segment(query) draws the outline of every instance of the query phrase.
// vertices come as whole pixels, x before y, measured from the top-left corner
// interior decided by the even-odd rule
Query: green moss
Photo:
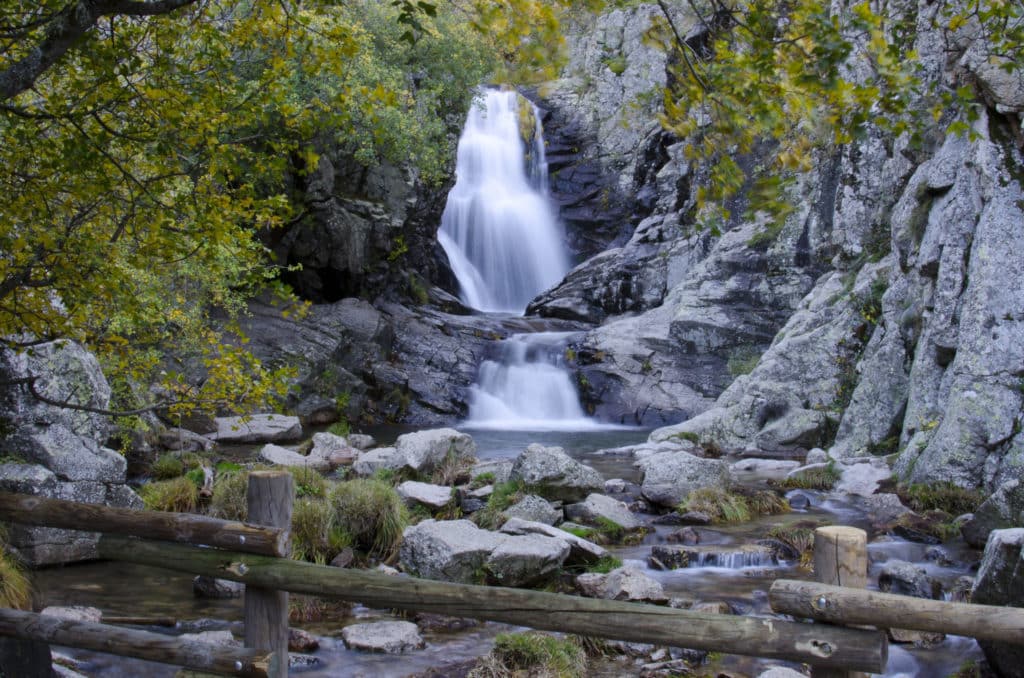
[[[765,250],[776,241],[783,228],[784,222],[781,220],[777,220],[768,224],[760,231],[751,237],[747,243],[748,247],[757,250]]]
[[[469,484],[470,489],[478,489],[494,483],[496,479],[494,472],[484,472],[472,478]]]
[[[338,484],[330,493],[328,499],[333,510],[335,523],[339,528],[350,535],[353,544],[373,556],[389,559],[396,555],[403,531],[409,523],[409,513],[402,499],[390,484],[374,479],[356,479]]]
[[[730,374],[735,377],[748,374],[753,371],[760,359],[761,353],[756,346],[742,346],[733,350],[727,362],[727,368]]]
[[[526,486],[520,479],[496,484],[492,493],[489,498],[486,506],[472,515],[472,520],[479,526],[485,529],[495,529],[500,526],[504,516],[503,511],[523,497],[526,491]]]
[[[139,490],[139,494],[148,510],[179,512],[193,512],[198,505],[199,493],[199,488],[190,478],[182,476],[171,480],[152,482],[142,486]]]

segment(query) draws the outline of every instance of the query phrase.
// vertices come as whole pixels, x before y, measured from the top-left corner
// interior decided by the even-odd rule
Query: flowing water
[[[561,229],[547,195],[547,173],[542,132],[536,108],[516,92],[489,89],[481,93],[471,110],[458,144],[455,184],[449,194],[438,235],[460,284],[462,301],[481,311],[521,313],[536,295],[559,281],[568,270],[569,264]],[[524,131],[533,139],[530,148],[524,141]]]

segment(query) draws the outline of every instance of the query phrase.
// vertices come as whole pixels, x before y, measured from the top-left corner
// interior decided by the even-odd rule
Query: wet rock
[[[797,489],[786,494],[786,497],[791,509],[798,510],[803,510],[808,508],[811,504],[810,497],[805,493]]]
[[[518,587],[530,585],[549,578],[558,572],[570,553],[570,545],[564,540],[537,534],[528,534],[519,536],[506,536],[489,555],[484,565],[490,578],[503,586]]]
[[[358,450],[363,451],[373,448],[376,444],[376,440],[372,436],[365,434],[349,434],[346,438],[348,444]]]
[[[757,678],[806,678],[806,676],[798,671],[785,667],[773,667],[758,674]]]
[[[927,574],[926,570],[906,561],[890,560],[885,563],[879,576],[878,586],[880,591],[929,599],[938,599],[941,594],[941,584]]]
[[[915,513],[907,513],[899,517],[890,529],[891,533],[912,542],[936,545],[943,542],[941,526],[949,516],[939,511],[931,511],[923,515],[919,515]]]
[[[679,524],[688,525],[704,526],[712,524],[712,518],[706,513],[698,511],[688,511],[678,515],[678,520]]]
[[[951,567],[954,563],[945,550],[939,546],[932,546],[925,550],[924,556],[927,561],[936,563],[938,565],[944,567]]]
[[[448,460],[458,463],[475,461],[476,445],[470,436],[449,428],[441,428],[410,433],[399,436],[395,444],[396,451],[403,460],[405,466],[418,473],[429,474]]]
[[[976,548],[981,548],[986,544],[989,534],[994,530],[1011,528],[1024,525],[1024,482],[1014,479],[1003,484],[976,509],[972,518],[963,525],[961,529],[965,542]]]
[[[330,567],[347,568],[352,565],[355,559],[355,553],[351,547],[345,547],[330,561]]]
[[[319,641],[310,633],[301,629],[295,628],[289,628],[288,648],[290,652],[312,652],[318,649],[320,645]]]
[[[860,463],[849,465],[838,465],[842,475],[834,487],[834,491],[863,496],[869,496],[875,493],[879,487],[881,482],[892,477],[892,472],[883,459],[876,459],[868,463]]]
[[[674,659],[672,660],[648,663],[641,666],[638,674],[639,678],[673,678],[680,675],[685,675],[692,670],[689,661],[682,659]]]
[[[275,444],[265,444],[260,451],[260,458],[271,464],[288,467],[303,467],[322,472],[330,470],[330,464],[318,458],[309,457]]]
[[[656,525],[676,526],[685,524],[681,519],[680,514],[674,511],[672,512],[657,516],[651,520],[651,524]]]
[[[781,479],[786,477],[788,473],[800,467],[800,463],[794,460],[764,459],[748,458],[733,463],[729,468],[734,477],[740,478],[771,479]]]
[[[494,461],[480,461],[475,464],[471,471],[471,477],[474,479],[483,474],[488,473],[494,476],[493,483],[503,483],[509,481],[514,463],[514,461],[504,460],[496,460]]]
[[[464,583],[478,583],[482,569],[488,557],[507,537],[501,534],[481,529],[468,520],[445,521],[427,520],[405,529],[400,550],[400,561],[404,571],[423,578]]]
[[[549,525],[554,525],[563,520],[563,512],[557,509],[544,499],[535,495],[526,495],[520,501],[506,509],[503,513],[509,518],[517,518],[526,521],[543,523]]]
[[[597,471],[574,460],[559,447],[547,447],[537,444],[532,444],[516,458],[510,476],[511,480],[521,480],[532,490],[549,499],[559,499],[567,501],[580,501],[589,494],[603,489],[604,481]]]
[[[675,569],[704,566],[727,567],[732,569],[778,564],[777,558],[771,547],[759,544],[725,545],[706,545],[678,546],[655,545],[652,549],[649,562],[653,567]]]
[[[704,601],[693,604],[690,609],[695,612],[730,615],[735,613],[729,604],[723,601]]]
[[[102,620],[102,611],[97,608],[85,606],[50,606],[43,609],[40,614],[69,621],[80,622],[87,622],[100,623]]]
[[[814,448],[809,450],[805,458],[804,464],[810,464],[827,463],[829,460],[829,456],[826,451],[820,448]]]
[[[643,479],[641,489],[643,496],[654,504],[673,507],[679,504],[691,491],[705,487],[725,487],[730,483],[729,467],[724,461],[700,458],[684,452],[666,452],[645,457],[635,462],[643,470]]]
[[[971,602],[971,595],[975,582],[974,578],[969,576],[964,575],[956,579],[952,584],[949,591],[949,597],[952,602]]]
[[[602,547],[574,534],[540,522],[527,521],[513,517],[506,521],[501,528],[502,533],[517,535],[528,534],[538,534],[562,540],[570,546],[570,552],[565,561],[566,565],[593,563],[609,555],[608,551]]]
[[[245,585],[238,582],[199,575],[194,578],[192,582],[193,594],[197,597],[213,599],[228,599],[241,597],[244,593],[245,589]]]
[[[391,447],[373,449],[360,454],[352,467],[354,473],[362,477],[373,476],[378,470],[387,469],[397,469],[403,467],[404,459],[395,448]]]
[[[302,436],[302,427],[298,417],[279,414],[255,414],[244,417],[219,417],[215,419],[217,430],[205,436],[211,440],[224,444],[251,443],[269,443],[292,442],[300,440]]]
[[[602,520],[609,521],[627,531],[633,531],[643,528],[642,524],[628,508],[624,503],[602,494],[590,494],[583,502],[566,506],[565,511],[566,517],[572,520],[592,524],[599,524]]]
[[[888,526],[893,524],[902,516],[913,512],[903,505],[896,494],[888,493],[882,494],[875,494],[858,500],[858,505],[864,508],[873,525],[880,526]]]
[[[320,658],[315,656],[293,652],[289,652],[288,659],[289,669],[294,668],[309,668],[321,664]]]
[[[685,545],[694,545],[700,543],[700,533],[692,527],[686,527],[670,534],[666,537],[666,541],[670,543],[677,543]]]
[[[318,432],[313,435],[311,448],[308,456],[312,459],[323,459],[331,469],[352,464],[359,455],[359,448],[353,445],[344,437],[327,432]]]
[[[973,604],[1024,607],[1024,528],[994,530],[989,537],[971,596]],[[986,641],[979,641],[986,658],[998,675],[1012,676],[1017,675],[1024,664],[1024,647],[1019,643],[1002,643]]]
[[[625,480],[618,478],[610,479],[605,481],[604,490],[606,494],[619,494],[624,493],[627,489],[627,483]]]
[[[393,621],[351,625],[342,629],[342,637],[347,647],[357,650],[395,654],[406,652],[424,647],[425,643],[416,624],[409,622]]]
[[[454,500],[451,487],[413,481],[406,481],[395,487],[398,494],[407,504],[414,505],[418,504],[434,510],[440,509],[450,504]]]
[[[587,573],[577,576],[576,585],[584,596],[612,600],[640,601],[658,604],[666,603],[668,598],[661,585],[638,569],[630,567],[620,567],[607,574]]]
[[[888,630],[888,634],[891,641],[900,644],[912,644],[916,647],[928,649],[936,647],[944,642],[946,637],[945,634],[940,633],[920,631],[905,629],[892,628]]]
[[[463,631],[467,629],[474,628],[481,626],[484,623],[475,619],[445,616],[440,614],[419,612],[415,614],[414,621],[421,631],[428,632],[444,632],[449,633]]]

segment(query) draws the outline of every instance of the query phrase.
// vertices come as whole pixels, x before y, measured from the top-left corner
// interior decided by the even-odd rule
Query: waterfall
[[[458,144],[455,184],[449,194],[438,236],[460,285],[462,301],[470,307],[484,311],[521,313],[535,296],[562,279],[570,267],[560,228],[547,196],[547,169],[541,125],[536,107],[513,91],[485,90],[476,98]],[[522,131],[524,127],[532,138],[532,146],[527,150]]]
[[[577,391],[570,375],[564,365],[564,353],[571,333],[540,332],[513,335],[498,345],[499,354],[496,360],[485,360],[480,367],[477,382],[470,390],[470,408],[467,426],[478,428],[492,428],[508,430],[580,430],[601,427],[595,420],[587,418],[580,405]]]

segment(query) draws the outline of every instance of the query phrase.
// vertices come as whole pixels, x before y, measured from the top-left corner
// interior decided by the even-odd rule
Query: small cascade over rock
[[[460,285],[462,301],[481,311],[521,313],[535,296],[561,280],[570,267],[560,227],[547,195],[547,169],[541,125],[536,107],[515,92],[489,89],[480,94],[470,112],[458,145],[455,185],[449,194],[438,236]],[[523,137],[531,141],[528,149]]]
[[[467,425],[477,428],[532,430],[575,430],[598,427],[597,423],[587,417],[580,406],[578,393],[564,364],[564,350],[573,333],[540,332],[513,335],[498,345],[499,354],[492,360],[485,360],[480,368],[477,384],[470,388],[470,410]]]

